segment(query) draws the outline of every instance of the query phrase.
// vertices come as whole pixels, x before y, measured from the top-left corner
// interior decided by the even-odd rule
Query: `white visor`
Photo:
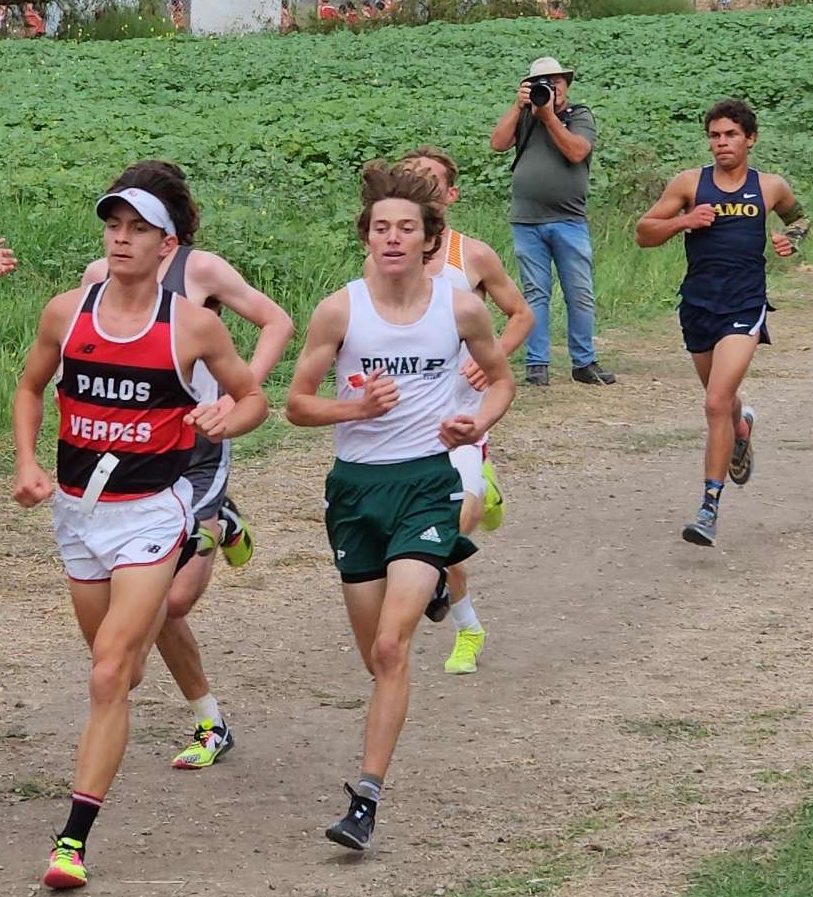
[[[167,209],[160,199],[148,192],[139,188],[125,188],[119,192],[115,192],[104,195],[96,204],[96,212],[99,218],[106,221],[109,216],[110,209],[114,202],[123,201],[132,207],[145,221],[173,236],[177,234],[177,230]]]

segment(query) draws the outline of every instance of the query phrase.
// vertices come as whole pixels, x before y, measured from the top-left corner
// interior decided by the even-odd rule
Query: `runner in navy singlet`
[[[733,483],[744,485],[754,469],[751,438],[756,412],[743,404],[737,392],[759,343],[770,343],[766,322],[768,304],[765,273],[766,224],[769,213],[774,210],[786,225],[784,233],[771,233],[774,251],[784,258],[796,252],[809,227],[805,214],[784,178],[748,167],[748,156],[757,139],[757,122],[754,112],[744,101],[728,99],[718,102],[705,115],[705,127],[714,161],[711,166],[681,172],[669,184],[658,201],[638,222],[636,238],[640,247],[658,247],[677,234],[684,233],[688,271],[680,288],[679,316],[684,339],[706,393],[707,434],[703,496],[697,518],[682,529],[685,541],[706,546],[714,545],[720,496],[727,472]]]
[[[174,164],[158,160],[143,160],[132,165],[110,186],[111,193],[135,187],[146,190],[163,201],[177,229],[178,244],[161,264],[157,276],[165,288],[187,297],[193,304],[218,310],[222,304],[259,329],[259,337],[249,366],[261,384],[279,361],[294,331],[290,317],[273,300],[248,284],[228,262],[217,254],[195,248],[193,242],[200,218],[182,170]],[[196,728],[189,744],[172,759],[175,768],[196,769],[209,767],[235,744],[232,732],[207,679],[198,644],[186,617],[204,593],[211,577],[216,551],[194,554],[194,548],[202,542],[191,540],[183,550],[178,569],[167,598],[168,616],[156,644],[172,675],[194,714]],[[238,567],[249,560],[252,543],[248,527],[226,495],[230,462],[229,441],[214,444],[199,436],[184,476],[193,486],[193,513],[210,550],[220,543],[227,561]],[[227,411],[233,399],[218,392],[217,385],[204,365],[196,365],[192,382],[204,401],[216,402]],[[106,278],[107,262],[103,258],[88,265],[82,284],[93,283]]]
[[[258,426],[267,415],[267,403],[248,365],[239,358],[225,327],[211,311],[199,308],[156,283],[159,265],[177,246],[176,228],[163,202],[145,190],[129,189],[124,194],[104,195],[96,210],[105,223],[104,239],[109,277],[104,283],[59,294],[47,304],[15,395],[13,422],[16,451],[15,500],[30,508],[54,495],[54,530],[68,577],[72,601],[80,628],[91,650],[90,713],[79,744],[70,817],[57,839],[42,883],[57,890],[86,884],[85,848],[89,832],[123,757],[128,734],[128,691],[140,682],[146,657],[164,620],[166,596],[183,542],[191,532],[191,484],[183,478],[197,433],[214,442],[240,435]],[[55,374],[60,418],[56,492],[36,457],[36,444],[42,418],[44,393]],[[215,403],[199,404],[191,384],[192,369],[201,360],[236,404],[226,412]]]

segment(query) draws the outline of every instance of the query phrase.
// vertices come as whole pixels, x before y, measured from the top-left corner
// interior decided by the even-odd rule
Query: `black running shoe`
[[[345,816],[328,827],[325,832],[327,838],[336,843],[354,850],[363,850],[370,847],[375,824],[375,816],[377,805],[376,801],[359,796],[349,784],[345,782],[344,789],[351,799],[349,810]]]
[[[441,569],[440,576],[433,597],[429,602],[424,613],[432,622],[440,622],[444,620],[448,613],[450,608],[450,594],[446,583],[447,577],[446,569]]]

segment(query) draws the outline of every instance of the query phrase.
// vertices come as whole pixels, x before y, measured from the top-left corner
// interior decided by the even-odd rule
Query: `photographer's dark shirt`
[[[517,125],[516,146],[521,147],[530,128],[530,135],[512,175],[512,200],[509,222],[519,224],[538,224],[559,221],[577,221],[585,219],[591,153],[580,163],[570,163],[553,142],[544,124],[532,118],[530,111],[525,108]],[[586,138],[593,146],[596,138],[596,125],[592,114],[586,106],[570,106],[557,115],[571,132]]]

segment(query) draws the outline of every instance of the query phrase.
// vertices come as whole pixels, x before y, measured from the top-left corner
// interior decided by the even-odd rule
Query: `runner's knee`
[[[396,675],[406,670],[408,662],[409,642],[392,635],[381,635],[376,638],[371,651],[370,664],[372,674],[377,678]]]
[[[462,563],[447,567],[447,584],[450,591],[454,595],[458,594],[461,590],[464,591],[466,583],[466,576],[464,564]]]
[[[117,656],[111,656],[101,659],[94,664],[91,672],[89,687],[91,700],[97,703],[108,704],[125,699],[128,692],[132,686],[131,681],[135,665],[135,656],[128,653],[123,653]]]
[[[707,418],[714,419],[724,417],[731,417],[733,413],[733,405],[735,397],[727,393],[715,391],[708,391],[706,395],[705,404],[705,413]]]
[[[167,616],[171,618],[182,618],[186,616],[200,597],[203,591],[198,580],[192,581],[186,578],[176,578],[173,582],[167,597]]]

